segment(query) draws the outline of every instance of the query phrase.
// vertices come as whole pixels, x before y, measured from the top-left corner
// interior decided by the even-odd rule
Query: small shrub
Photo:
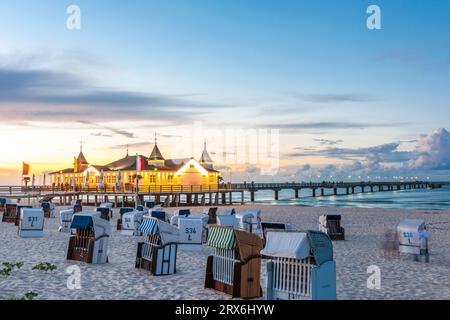
[[[51,272],[57,269],[57,266],[53,264],[47,262],[43,263],[44,262],[39,262],[39,263],[35,265],[32,269],[33,270],[38,270],[47,272],[49,271]]]

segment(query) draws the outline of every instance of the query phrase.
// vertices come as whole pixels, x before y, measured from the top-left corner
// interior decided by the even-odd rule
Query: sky
[[[0,0],[0,137],[4,152],[0,152],[0,184],[19,184],[22,161],[28,162],[39,180],[44,172],[70,167],[82,141],[85,156],[91,164],[106,164],[126,155],[127,144],[131,154],[150,155],[156,132],[159,146],[166,158],[200,157],[205,139],[212,157],[226,180],[249,181],[416,179],[450,180],[450,87],[450,3],[446,1],[318,0],[314,1],[290,0],[153,0],[126,2],[122,1]],[[371,30],[366,26],[368,5],[378,5],[381,10],[381,30]],[[77,5],[81,11],[81,30],[68,30],[66,23],[70,15],[65,12],[70,5]]]

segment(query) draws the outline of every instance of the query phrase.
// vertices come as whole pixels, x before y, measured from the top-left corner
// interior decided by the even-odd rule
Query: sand
[[[17,298],[30,291],[38,293],[37,299],[103,299],[107,300],[120,299],[231,299],[228,295],[209,289],[203,289],[207,256],[213,251],[204,245],[202,252],[179,252],[177,260],[177,274],[159,277],[152,276],[145,271],[134,268],[136,245],[140,237],[126,236],[115,230],[115,221],[118,215],[116,208],[113,221],[113,231],[110,241],[108,264],[92,265],[65,260],[69,235],[58,231],[59,219],[45,219],[45,237],[36,239],[23,239],[18,236],[16,227],[12,224],[0,223],[0,262],[25,262],[21,270],[14,270],[9,277],[0,277],[0,298],[5,299]],[[346,232],[346,241],[334,242],[334,253],[337,266],[337,299],[450,299],[450,224],[440,226],[443,230],[431,229],[430,250],[430,263],[417,262],[410,256],[390,252],[383,248],[386,230],[395,229],[400,220],[407,218],[424,219],[427,223],[440,222],[450,222],[450,212],[345,208],[319,208],[284,206],[236,206],[238,212],[249,207],[261,207],[263,221],[271,221],[291,223],[300,230],[317,229],[319,216],[324,213],[342,213],[342,223]],[[67,288],[67,280],[66,267],[77,264],[81,270],[81,290],[72,290]],[[381,269],[381,286],[379,290],[367,288],[367,268],[373,264]],[[57,265],[56,271],[50,272],[32,270],[33,266],[40,262],[48,262]],[[192,212],[200,212],[202,208],[193,208]],[[221,206],[219,213],[227,209]],[[176,209],[167,209],[170,214]],[[263,270],[262,285],[265,280]]]

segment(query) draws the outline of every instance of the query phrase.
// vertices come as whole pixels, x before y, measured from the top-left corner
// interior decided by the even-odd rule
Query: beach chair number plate
[[[23,220],[21,229],[22,228],[24,230],[38,230],[42,229],[42,223],[38,220],[40,220],[40,218],[36,216],[29,216]]]
[[[202,226],[200,222],[200,225],[197,221],[193,222],[185,222],[182,229],[182,232],[180,232],[180,243],[202,243]]]

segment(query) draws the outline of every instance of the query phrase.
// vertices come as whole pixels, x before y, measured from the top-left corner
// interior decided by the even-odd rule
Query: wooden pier
[[[256,193],[261,190],[271,190],[274,194],[274,200],[279,200],[279,194],[281,190],[292,190],[294,199],[299,199],[301,190],[308,190],[309,197],[318,197],[347,195],[359,193],[366,193],[435,188],[443,184],[420,181],[411,181],[409,182],[328,182],[314,183],[310,182],[292,183],[260,183],[222,184],[215,188],[208,186],[139,186],[137,191],[135,187],[129,186],[123,190],[119,188],[101,188],[67,187],[62,189],[49,186],[36,186],[32,187],[14,186],[0,186],[0,197],[25,200],[24,202],[38,201],[46,197],[52,198],[53,202],[63,205],[68,205],[74,199],[81,199],[85,205],[93,205],[97,206],[102,202],[112,202],[116,207],[133,206],[138,196],[140,204],[146,201],[152,201],[174,207],[181,206],[214,206],[238,204],[245,204],[245,193],[249,194],[250,202],[254,202]]]

